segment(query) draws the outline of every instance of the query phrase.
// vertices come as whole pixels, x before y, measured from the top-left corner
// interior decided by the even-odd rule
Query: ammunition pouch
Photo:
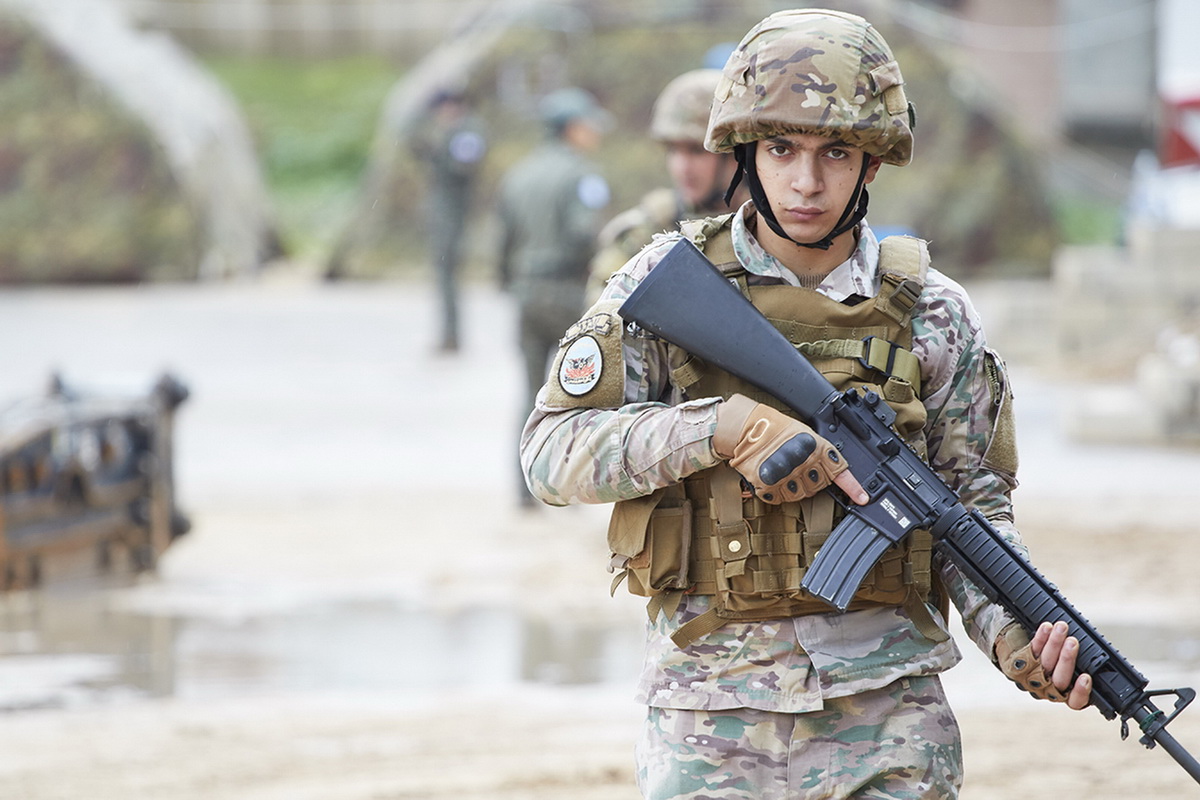
[[[682,647],[728,620],[753,621],[834,611],[832,607],[800,588],[804,575],[832,530],[837,508],[832,496],[825,492],[807,500],[773,505],[743,494],[740,475],[724,465],[705,471],[647,497],[620,503],[610,528],[609,542],[616,554],[613,565],[622,569],[613,584],[613,590],[626,578],[629,592],[652,599],[649,609],[652,619],[660,609],[671,613],[683,594],[713,595],[714,601],[708,616],[681,628],[673,638]],[[932,536],[926,531],[916,531],[881,557],[852,600],[849,611],[879,606],[905,606],[927,636],[937,639],[940,633],[923,606],[932,595]],[[617,551],[639,548],[635,554],[623,555]]]

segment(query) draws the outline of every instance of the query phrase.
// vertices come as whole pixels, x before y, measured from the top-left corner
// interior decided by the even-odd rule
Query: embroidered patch
[[[623,403],[625,374],[622,344],[623,324],[616,311],[621,301],[600,301],[585,313],[584,317],[568,329],[561,340],[546,386],[546,405],[551,408],[617,408]]]
[[[599,383],[603,368],[603,357],[599,344],[593,336],[583,336],[572,343],[564,353],[559,366],[558,379],[563,390],[570,395],[578,397],[590,391]]]

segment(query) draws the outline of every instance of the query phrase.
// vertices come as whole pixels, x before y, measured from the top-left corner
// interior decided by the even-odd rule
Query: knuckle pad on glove
[[[777,503],[810,497],[827,486],[846,466],[833,447],[806,424],[760,403],[741,424],[736,441],[730,449],[729,464],[751,483],[759,498],[769,503]]]
[[[816,449],[816,442],[812,435],[805,433],[800,433],[788,440],[767,457],[760,466],[759,475],[764,484],[773,485],[782,481],[804,464]]]
[[[1040,660],[1033,655],[1032,645],[1028,645],[1001,658],[999,665],[1003,673],[1021,689],[1037,699],[1044,699],[1053,702],[1066,702],[1066,696],[1053,683],[1052,678],[1041,665]]]

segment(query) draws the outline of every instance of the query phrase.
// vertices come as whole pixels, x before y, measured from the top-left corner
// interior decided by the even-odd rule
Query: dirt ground
[[[630,700],[630,686],[563,686],[524,684],[393,693],[285,692],[200,700],[173,698],[70,710],[42,710],[8,714],[0,719],[0,797],[28,800],[153,798],[157,800],[387,800],[405,798],[456,798],[460,800],[538,800],[567,797],[589,800],[631,800],[636,797],[630,756],[640,711]],[[1033,796],[1117,800],[1197,796],[1195,783],[1165,754],[1119,738],[1119,725],[1090,710],[1078,714],[1034,701],[1012,690],[970,649],[967,661],[945,677],[962,728],[967,768],[963,798],[994,800]],[[1196,581],[1185,574],[1200,556],[1196,542],[1165,531],[1143,531],[1143,541],[1170,539],[1174,558],[1163,560],[1128,552],[1113,535],[1085,548],[1081,536],[1061,537],[1059,547],[1045,547],[1044,572],[1067,576],[1077,549],[1086,549],[1087,574],[1117,577],[1114,588],[1137,587],[1139,603],[1182,602],[1195,609]],[[544,516],[521,526],[515,550],[507,602],[535,604],[540,596],[529,581],[549,563],[588,563],[581,538],[568,539]],[[591,591],[592,602],[565,603],[570,614],[628,615],[630,625],[638,625],[636,599]],[[1200,709],[1189,709],[1170,726],[1178,740],[1200,753]],[[448,603],[472,581],[468,572],[434,577]],[[579,570],[578,585],[600,590],[599,581]],[[1172,585],[1193,587],[1184,596],[1168,588]]]
[[[429,320],[424,288],[319,289],[287,286],[192,291],[48,292],[0,299],[0,316],[27,332],[32,349],[0,357],[0,366],[18,383],[67,358],[69,337],[55,333],[53,320],[79,319],[112,337],[77,356],[99,369],[177,366],[197,390],[181,418],[179,479],[196,528],[164,558],[159,575],[130,588],[96,595],[97,604],[168,614],[199,604],[251,619],[280,597],[390,597],[431,610],[476,607],[512,609],[526,618],[582,620],[637,629],[643,613],[639,599],[608,596],[603,509],[518,511],[511,501],[511,438],[516,418],[509,319],[493,295],[479,290],[468,299],[474,334],[458,359],[436,359],[424,349]],[[633,800],[632,749],[641,711],[632,702],[632,679],[591,683],[488,679],[490,651],[450,652],[399,626],[390,633],[396,659],[427,662],[433,672],[465,657],[479,674],[470,679],[368,690],[342,685],[178,692],[160,697],[122,697],[0,714],[0,797],[24,800],[396,800],[401,798]],[[1161,637],[1144,641],[1138,630],[1175,626],[1196,641],[1200,536],[1185,523],[1191,497],[1153,478],[1141,464],[1162,462],[1156,453],[1117,454],[1140,476],[1111,491],[1099,476],[1111,454],[1057,442],[1057,468],[1037,469],[1018,495],[1020,522],[1040,568],[1147,674],[1153,687],[1195,683],[1197,654],[1164,651]],[[1148,752],[1093,710],[1077,713],[1033,701],[1012,689],[962,640],[966,662],[945,676],[964,734],[967,800],[1002,800],[1030,796],[1103,799],[1196,797],[1196,784],[1160,750]],[[1200,708],[1186,710],[1170,727],[1180,742],[1200,754]],[[229,363],[229,334],[264,319],[275,333],[241,339],[243,367]],[[1033,390],[1028,436],[1058,442]],[[491,411],[480,411],[481,387],[501,399]],[[1200,460],[1185,454],[1179,463],[1194,479]],[[1131,523],[1145,507],[1154,509],[1153,523]],[[146,338],[146,329],[175,332]]]

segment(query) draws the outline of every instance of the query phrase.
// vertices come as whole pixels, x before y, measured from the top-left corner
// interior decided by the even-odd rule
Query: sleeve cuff
[[[746,422],[757,403],[744,395],[735,394],[718,405],[716,429],[713,436],[713,447],[718,456],[724,459],[732,457]]]

